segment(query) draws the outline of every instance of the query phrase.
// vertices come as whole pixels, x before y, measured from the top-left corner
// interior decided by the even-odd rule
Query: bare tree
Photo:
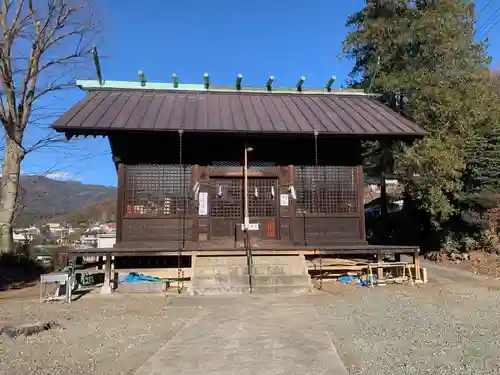
[[[91,52],[90,40],[95,34],[97,23],[88,0],[1,0],[0,27],[0,82],[1,86],[0,109],[0,118],[4,131],[4,156],[2,166],[2,180],[0,188],[0,251],[9,252],[13,251],[12,227],[19,195],[20,165],[26,154],[56,140],[53,135],[49,135],[28,148],[23,142],[30,120],[39,102],[43,103],[46,98],[57,91],[74,86],[74,78],[68,74],[69,69],[74,70],[75,65],[86,61]]]

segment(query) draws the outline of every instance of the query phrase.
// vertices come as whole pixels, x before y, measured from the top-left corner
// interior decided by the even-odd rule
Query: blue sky
[[[306,86],[322,87],[330,75],[337,75],[336,87],[344,83],[353,63],[347,60],[338,61],[342,41],[348,31],[344,26],[348,16],[363,6],[364,0],[314,0],[310,1],[288,0],[267,1],[259,0],[246,1],[158,0],[135,1],[131,0],[103,0],[98,10],[104,27],[99,43],[103,76],[109,80],[137,80],[137,70],[142,69],[150,81],[166,82],[171,80],[171,73],[176,72],[183,83],[202,83],[203,72],[209,72],[212,82],[220,84],[233,84],[237,73],[244,74],[244,84],[263,85],[269,75],[276,76],[275,85],[293,86],[301,75],[306,75]],[[73,140],[69,146],[64,145],[28,154],[22,166],[23,173],[44,173],[49,169],[53,178],[74,179],[87,183],[116,186],[116,175],[107,139]],[[84,96],[83,92],[75,90],[59,95],[56,111],[64,111]],[[499,25],[490,32],[490,53],[497,62],[500,57],[500,29]],[[499,9],[498,1],[494,1],[481,12],[478,23],[480,25]],[[28,141],[35,139],[42,130],[34,127],[28,133]],[[490,0],[478,0],[479,10]]]

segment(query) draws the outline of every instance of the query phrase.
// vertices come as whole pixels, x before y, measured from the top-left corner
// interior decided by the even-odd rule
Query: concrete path
[[[294,296],[276,296],[268,295],[264,297],[247,296],[182,298],[174,302],[174,307],[200,305],[200,312],[155,354],[136,371],[135,375],[161,375],[165,374],[214,375],[245,374],[272,375],[307,375],[327,374],[344,375],[348,374],[313,304],[306,297]]]
[[[467,270],[457,268],[453,268],[453,266],[447,266],[432,262],[428,260],[422,259],[421,262],[421,266],[427,268],[429,282],[444,282],[467,283],[471,285],[494,286],[498,287],[500,285],[499,281],[487,276],[473,273]]]

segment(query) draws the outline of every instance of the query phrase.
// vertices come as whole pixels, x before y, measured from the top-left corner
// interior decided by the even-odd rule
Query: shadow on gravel
[[[47,271],[41,265],[28,257],[23,255],[2,254],[0,257],[0,292],[3,291],[15,289],[21,289],[35,285],[39,279],[41,274],[45,273]]]

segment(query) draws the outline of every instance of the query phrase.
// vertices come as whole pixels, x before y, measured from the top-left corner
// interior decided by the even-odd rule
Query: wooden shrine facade
[[[181,168],[174,165],[128,165],[122,164],[119,172],[124,174],[125,185],[119,188],[124,191],[119,207],[118,244],[127,247],[139,247],[144,246],[158,248],[165,246],[177,248],[180,243],[198,243],[203,248],[224,248],[239,247],[243,245],[242,226],[244,219],[244,193],[242,172],[219,167],[194,165]],[[362,187],[361,168],[354,166],[291,166],[250,167],[247,192],[250,223],[254,225],[251,233],[257,245],[261,242],[278,247],[357,243],[365,243],[363,206],[358,190]],[[295,188],[297,196],[295,200],[289,190]],[[195,185],[199,185],[198,193],[191,191]]]
[[[117,248],[196,249],[224,250],[243,247],[244,200],[247,195],[252,246],[258,248],[300,248],[317,246],[366,244],[364,217],[361,142],[365,139],[394,138],[401,139],[423,135],[423,130],[369,96],[359,94],[315,93],[246,92],[198,90],[149,90],[140,87],[133,89],[116,89],[101,88],[90,91],[86,98],[71,109],[52,126],[69,137],[81,135],[101,135],[108,136],[118,172],[117,230]],[[248,184],[246,190],[244,180],[244,158],[246,148],[248,160]]]
[[[327,140],[318,143],[318,163],[316,167],[313,135],[298,138],[284,137],[192,134],[186,133],[182,136],[184,160],[181,165],[172,158],[162,161],[153,155],[144,162],[133,161],[128,137],[123,137],[123,145],[128,150],[124,154],[118,139],[111,137],[114,152],[120,156],[119,171],[118,246],[178,247],[180,242],[189,247],[230,248],[243,246],[244,198],[244,167],[243,158],[245,145],[251,144],[253,149],[248,155],[248,208],[254,244],[259,247],[271,246],[280,247],[356,243],[365,243],[364,216],[362,196],[363,176],[359,155],[359,142]],[[160,148],[180,149],[180,141],[171,135],[160,137],[155,141],[136,135],[135,142],[144,144],[150,151]],[[205,147],[194,147],[202,143]]]

